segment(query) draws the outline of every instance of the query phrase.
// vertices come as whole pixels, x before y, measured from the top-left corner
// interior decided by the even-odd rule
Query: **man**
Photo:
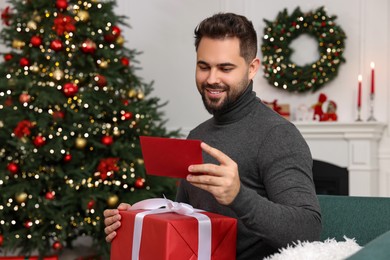
[[[189,166],[190,175],[179,185],[176,201],[189,203],[196,208],[238,218],[237,259],[260,259],[275,252],[279,248],[298,240],[305,241],[319,240],[321,228],[321,217],[312,177],[312,160],[309,148],[297,129],[289,122],[267,107],[258,99],[253,91],[252,82],[261,64],[257,56],[257,36],[252,24],[245,17],[230,13],[215,15],[202,21],[195,30],[195,43],[197,54],[196,83],[206,108],[213,116],[190,132],[188,138],[203,140],[201,146],[204,152],[204,164]],[[115,231],[120,225],[120,216],[117,209],[105,211],[106,239],[109,243],[116,235]],[[121,204],[118,209],[125,210],[131,205]]]

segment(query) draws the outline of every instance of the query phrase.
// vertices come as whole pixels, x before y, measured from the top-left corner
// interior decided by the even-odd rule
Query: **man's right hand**
[[[116,234],[116,230],[121,226],[121,216],[118,211],[125,211],[130,209],[131,205],[126,203],[122,203],[116,208],[118,209],[106,209],[103,213],[105,219],[104,220],[105,228],[104,230],[106,234],[106,241],[110,243],[115,237],[117,233]]]

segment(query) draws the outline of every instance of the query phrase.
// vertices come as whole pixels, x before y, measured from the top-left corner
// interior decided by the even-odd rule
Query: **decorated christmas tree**
[[[0,36],[6,52],[0,66],[0,251],[15,251],[26,256],[38,251],[39,255],[60,254],[63,247],[71,247],[74,240],[82,236],[91,236],[96,244],[96,255],[107,256],[109,246],[105,241],[103,211],[107,208],[114,208],[121,202],[132,203],[146,198],[167,196],[172,197],[176,188],[174,179],[146,176],[138,136],[147,135],[171,137],[179,135],[177,131],[168,131],[165,127],[164,115],[160,110],[164,104],[157,98],[151,96],[152,84],[145,82],[135,74],[139,67],[135,57],[140,53],[127,48],[121,29],[126,26],[126,17],[114,15],[115,1],[104,0],[11,0],[2,13],[3,29]]]

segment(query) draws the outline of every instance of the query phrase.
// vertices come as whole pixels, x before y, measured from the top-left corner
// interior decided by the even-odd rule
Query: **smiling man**
[[[242,16],[230,13],[220,13],[206,19],[199,24],[195,30],[195,45],[197,53],[196,84],[206,109],[211,113],[212,117],[191,131],[188,138],[202,140],[204,164],[190,166],[189,170],[192,174],[180,182],[176,200],[190,204],[196,208],[236,218],[238,220],[237,259],[260,259],[275,252],[279,248],[296,241],[311,241],[319,239],[321,228],[321,216],[312,176],[312,159],[308,146],[295,126],[264,105],[253,90],[252,81],[261,65],[257,55],[257,36],[252,23]],[[112,241],[116,234],[115,230],[120,226],[120,216],[117,209],[105,211],[105,218],[107,241]],[[127,209],[131,205],[121,204],[118,209]]]

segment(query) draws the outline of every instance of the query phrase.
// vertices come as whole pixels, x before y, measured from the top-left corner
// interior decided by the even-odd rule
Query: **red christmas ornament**
[[[107,85],[107,81],[105,76],[99,74],[95,76],[94,79],[96,83],[99,87],[103,87]]]
[[[121,119],[124,120],[128,120],[133,118],[133,113],[131,112],[124,112],[122,115]]]
[[[19,102],[22,103],[29,103],[31,99],[31,96],[30,95],[26,93],[21,93],[23,94],[20,94],[19,98]]]
[[[82,43],[81,48],[82,52],[86,53],[87,54],[94,54],[94,53],[96,50],[96,45],[92,40],[88,39],[86,40]]]
[[[71,154],[66,154],[63,159],[64,162],[69,162],[73,159],[72,158]]]
[[[66,97],[72,97],[77,94],[78,90],[78,86],[72,83],[68,83],[64,84],[63,88],[63,92]]]
[[[57,241],[53,243],[52,248],[55,250],[61,250],[63,246],[62,245],[59,241]]]
[[[6,61],[10,61],[13,57],[13,55],[11,54],[5,54],[4,57],[5,62]]]
[[[62,111],[54,111],[52,117],[53,115],[53,119],[57,120],[58,119],[63,119],[65,117],[65,113]]]
[[[73,17],[64,15],[60,13],[54,20],[54,24],[53,29],[54,30],[56,31],[57,35],[62,35],[66,32],[74,32],[76,29],[75,25],[75,20]]]
[[[109,42],[113,42],[114,41],[120,36],[121,32],[120,28],[117,26],[113,26],[110,32],[104,35],[104,37],[105,41]]]
[[[68,7],[68,3],[67,0],[57,0],[56,3],[56,7],[59,9],[66,9]]]
[[[7,165],[7,169],[10,173],[15,174],[17,174],[19,172],[19,168],[18,164],[11,162]]]
[[[41,147],[46,144],[46,140],[45,137],[41,136],[36,136],[33,141],[33,144],[37,147]]]
[[[55,51],[57,52],[62,50],[63,46],[63,44],[61,40],[57,39],[56,39],[52,41],[50,45],[50,48]]]
[[[45,194],[45,198],[48,200],[54,200],[55,198],[55,192],[53,191],[49,191]]]
[[[135,180],[134,185],[136,188],[144,188],[145,183],[145,179],[140,177],[139,177]]]
[[[0,234],[0,247],[3,245],[4,239],[3,235]]]
[[[129,66],[130,62],[128,58],[124,57],[122,57],[121,60],[122,65],[125,66]]]
[[[112,136],[103,136],[101,139],[102,144],[106,145],[107,146],[112,145],[113,141],[114,141]]]
[[[29,66],[30,63],[28,59],[23,57],[23,58],[20,59],[20,66],[25,67],[25,66]]]
[[[89,210],[93,209],[95,205],[95,201],[94,200],[90,200],[87,205],[87,207]]]
[[[42,38],[39,36],[32,36],[30,40],[30,44],[31,43],[33,47],[39,47],[42,43]]]
[[[33,226],[33,222],[31,220],[27,220],[27,222],[26,220],[24,224],[25,228],[29,229]]]

